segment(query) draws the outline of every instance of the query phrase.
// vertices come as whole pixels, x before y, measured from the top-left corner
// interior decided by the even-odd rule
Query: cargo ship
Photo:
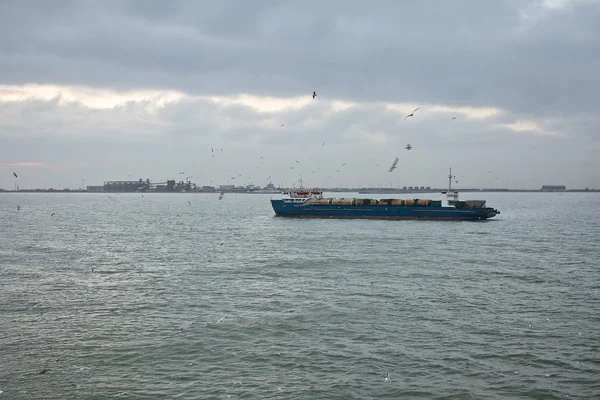
[[[343,218],[358,219],[363,218],[376,219],[419,220],[486,220],[500,214],[498,210],[486,206],[486,200],[475,200],[459,201],[458,191],[452,191],[451,185],[452,173],[450,168],[448,191],[441,192],[446,195],[446,200],[414,199],[404,199],[325,198],[322,191],[314,190],[301,190],[284,193],[282,199],[271,199],[271,203],[276,216],[287,217],[314,218]]]

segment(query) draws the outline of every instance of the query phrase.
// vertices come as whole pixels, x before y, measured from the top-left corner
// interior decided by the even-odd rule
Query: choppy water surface
[[[272,399],[427,398],[493,399],[520,398],[600,398],[600,336],[600,195],[592,194],[463,194],[463,198],[484,198],[503,213],[494,220],[481,222],[337,220],[304,220],[275,218],[266,195],[227,195],[220,202],[217,195],[176,194],[20,194],[0,194],[0,399],[169,398],[259,398]]]

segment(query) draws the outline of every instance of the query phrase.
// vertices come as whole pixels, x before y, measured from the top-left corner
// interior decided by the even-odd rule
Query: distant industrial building
[[[149,178],[145,183],[141,178],[139,181],[104,181],[104,192],[125,192],[146,191],[150,184]]]
[[[248,187],[231,185],[232,184],[226,184],[224,185],[219,185],[219,189],[221,192],[236,193],[242,193],[256,191],[256,189],[254,189],[250,190]]]
[[[104,193],[116,193],[121,192],[125,193],[142,192],[176,192],[174,193],[189,192],[214,193],[216,192],[237,193],[265,193],[265,189],[268,193],[275,192],[279,192],[271,182],[263,189],[253,184],[243,186],[241,185],[225,184],[216,186],[208,185],[197,185],[188,179],[192,177],[187,177],[185,181],[167,180],[163,182],[151,182],[150,179],[129,180],[125,181],[105,181],[102,186],[86,186],[87,192]]]
[[[564,185],[543,185],[541,189],[541,191],[551,192],[564,191],[566,190],[566,186]]]
[[[181,181],[177,182],[174,180],[168,180],[165,182],[152,182],[148,179],[145,181],[141,179],[135,181],[105,181],[103,186],[87,186],[87,192],[107,192],[111,193],[120,192],[173,192],[196,191],[196,184],[189,181],[185,182]]]

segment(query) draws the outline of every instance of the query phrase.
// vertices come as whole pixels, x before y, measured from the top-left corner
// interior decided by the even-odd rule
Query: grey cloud
[[[174,171],[196,165],[199,174],[222,184],[230,176],[229,169],[252,173],[257,184],[270,174],[276,182],[297,180],[299,173],[318,186],[329,182],[327,175],[309,177],[313,169],[332,170],[347,161],[349,166],[333,180],[336,185],[389,184],[390,178],[409,184],[445,185],[445,170],[450,163],[474,186],[498,186],[481,170],[497,170],[516,187],[534,187],[560,178],[570,186],[599,186],[597,154],[600,147],[598,129],[600,46],[600,8],[598,2],[573,1],[558,9],[543,8],[538,1],[517,0],[489,2],[466,0],[403,3],[391,0],[371,3],[360,0],[320,1],[113,1],[7,1],[0,3],[0,84],[56,84],[94,86],[103,88],[176,90],[199,95],[225,95],[308,96],[317,89],[319,98],[302,109],[262,114],[240,104],[226,107],[202,100],[182,100],[148,114],[147,103],[133,101],[112,109],[90,109],[79,103],[62,104],[61,99],[0,103],[0,156],[2,163],[34,161],[61,166],[61,174],[40,168],[25,169],[31,186],[49,186],[44,179],[80,179],[80,173],[67,165],[92,164],[81,171],[90,183],[133,176],[163,179]],[[404,114],[384,109],[383,102],[502,108],[507,113],[483,120],[449,120],[450,114],[438,113],[403,121]],[[530,120],[564,136],[552,137],[512,131],[501,125]],[[382,165],[400,154],[399,175],[373,175],[375,163]],[[363,103],[345,111],[332,113],[330,99],[343,99]],[[0,171],[0,187],[12,187],[12,180]],[[301,157],[303,164],[291,171],[289,161]],[[227,150],[211,158],[210,147]],[[402,149],[407,142],[416,147],[409,153]],[[306,165],[310,154],[316,159],[314,165]]]
[[[548,113],[566,113],[576,109],[594,113],[597,108],[595,96],[600,87],[595,71],[600,63],[600,9],[597,3],[575,2],[563,9],[551,10],[532,6],[538,2],[521,1],[483,2],[475,0],[403,3],[395,1],[368,3],[361,1],[296,2],[270,1],[253,2],[232,0],[220,2],[62,2],[53,11],[44,3],[3,3],[0,10],[5,40],[0,43],[2,78],[8,84],[40,81],[68,84],[86,84],[124,88],[172,88],[200,94],[233,94],[241,92],[280,96],[306,94],[317,88],[325,96],[352,100],[437,102],[446,104],[495,106],[536,115]],[[521,17],[525,10],[536,17],[532,22]]]
[[[322,101],[305,108],[278,113],[258,113],[243,105],[220,106],[201,100],[186,100],[170,104],[154,113],[151,120],[144,119],[146,102],[133,102],[111,109],[89,109],[78,103],[64,104],[55,100],[0,103],[0,142],[0,158],[4,162],[41,162],[53,168],[21,168],[22,187],[45,187],[67,181],[47,181],[56,178],[58,171],[75,187],[82,177],[90,184],[112,179],[149,178],[158,180],[173,177],[196,166],[189,174],[199,176],[198,183],[224,183],[233,175],[243,174],[245,181],[264,184],[265,177],[271,175],[274,181],[292,183],[302,174],[308,184],[347,186],[389,184],[390,180],[401,184],[443,186],[445,169],[451,164],[461,176],[461,180],[475,186],[498,186],[496,180],[487,174],[488,168],[519,187],[537,187],[541,177],[564,176],[576,166],[582,166],[576,175],[571,175],[565,182],[572,186],[589,187],[598,179],[594,172],[600,166],[584,143],[584,137],[547,137],[515,132],[499,127],[504,121],[502,116],[480,120],[467,120],[459,114],[453,122],[447,113],[432,114],[426,118],[403,121],[404,113],[387,110],[383,104],[358,105],[334,114],[330,105]],[[386,174],[387,162],[400,155],[398,175]],[[10,174],[0,174],[0,187],[13,187]],[[264,128],[265,120],[281,118],[285,126],[281,128],[279,121],[271,128]],[[403,150],[406,143],[414,144],[411,153]],[[369,134],[384,134],[379,140],[371,140]],[[342,169],[330,179],[328,174],[336,169]],[[68,165],[90,164],[79,169]],[[216,149],[213,159],[210,147]]]

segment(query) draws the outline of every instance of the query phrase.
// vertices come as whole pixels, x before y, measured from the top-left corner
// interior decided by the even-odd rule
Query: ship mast
[[[458,201],[458,191],[452,192],[451,184],[453,177],[451,167],[449,167],[449,174],[448,176],[449,180],[449,184],[447,194],[447,199],[450,204],[450,201],[454,202]]]

